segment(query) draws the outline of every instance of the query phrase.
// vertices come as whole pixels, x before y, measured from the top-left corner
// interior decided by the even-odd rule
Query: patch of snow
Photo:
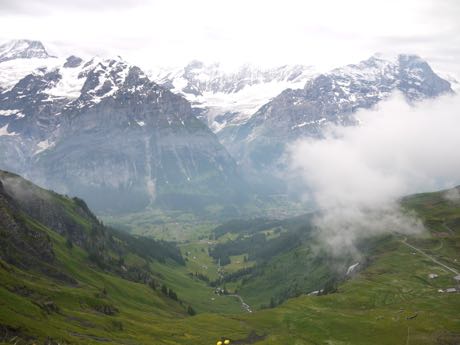
[[[47,139],[42,141],[36,144],[38,149],[34,152],[34,156],[35,155],[44,151],[54,146],[56,144],[53,142],[49,141],[49,139]]]
[[[370,82],[375,82],[382,78],[382,76],[390,76],[395,74],[398,68],[398,57],[394,56],[388,57],[381,54],[375,54],[374,56],[357,64],[353,64],[334,69],[326,75],[331,75],[337,78],[337,77],[354,81],[363,79]]]
[[[292,126],[291,129],[300,128],[301,128],[308,125],[315,124],[319,125],[327,120],[325,119],[327,118],[319,118],[321,119],[305,122],[303,122],[299,124]]]
[[[247,121],[258,109],[287,88],[303,88],[304,82],[296,83],[291,83],[284,81],[278,82],[274,81],[269,83],[258,84],[247,86],[235,93],[215,92],[204,92],[202,96],[195,96],[191,94],[185,94],[185,97],[198,108],[207,108],[208,121],[211,125],[211,129],[215,132],[219,132],[224,127],[215,120],[217,116],[227,113],[236,113],[237,115],[232,119],[231,124],[234,125],[241,124]]]
[[[181,77],[177,77],[179,78],[175,78],[173,81],[174,90],[179,91],[179,90],[183,90],[188,84],[188,82],[185,78]]]
[[[98,86],[89,92],[94,95],[93,102],[98,103],[104,98],[109,97],[114,95],[124,83],[128,74],[130,66],[120,59],[116,60],[106,59],[99,62],[93,72],[98,74]],[[111,84],[110,90],[104,94],[96,96],[95,94],[99,92],[104,86],[107,82]]]
[[[206,65],[200,62],[195,61],[183,68],[173,69],[162,69],[155,71],[150,71],[149,76],[159,84],[172,85],[172,92],[181,94],[191,103],[193,107],[205,110],[209,126],[214,132],[218,132],[227,126],[245,123],[258,109],[287,88],[303,88],[307,80],[313,77],[316,73],[310,66],[283,66],[264,70],[255,66],[245,65],[233,70],[224,70],[220,64],[216,63]],[[231,114],[228,120],[221,116],[226,114]]]
[[[347,275],[351,274],[356,268],[357,266],[358,268],[359,263],[360,262],[356,263],[348,267],[346,274]]]
[[[5,125],[4,127],[0,127],[0,137],[3,136],[17,136],[18,134],[14,132],[9,132],[8,129],[9,124]]]
[[[451,85],[452,90],[456,93],[460,93],[460,73],[452,73],[452,71],[447,72],[440,70],[442,71],[438,71],[438,74],[444,79],[448,81]]]
[[[45,91],[52,98],[65,98],[71,100],[77,99],[81,94],[82,87],[85,83],[90,72],[96,73],[98,78],[98,85],[93,89],[88,91],[92,96],[92,104],[98,103],[104,98],[113,96],[124,83],[130,67],[129,65],[119,58],[111,59],[103,59],[99,57],[96,57],[86,62],[81,63],[78,67],[72,68],[67,68],[63,66],[65,62],[64,60],[59,67],[55,67],[62,78],[52,87]],[[103,94],[100,92],[106,82],[110,83],[111,87]],[[46,72],[50,72],[49,68]],[[133,92],[138,90],[132,90]]]
[[[75,99],[80,96],[83,85],[86,80],[81,74],[82,70],[81,68],[60,68],[59,71],[61,78],[60,80],[54,87],[47,90],[46,93],[51,96],[61,98]]]
[[[0,61],[5,61],[13,59],[24,58],[45,58],[49,57],[42,43],[38,41],[26,40],[23,39],[19,40],[12,40],[0,45]]]
[[[8,110],[0,110],[0,116],[9,116],[14,115],[20,111],[16,109],[10,109]]]
[[[323,290],[323,289],[319,290],[316,290],[309,293],[308,292],[308,296],[317,296],[324,291]]]
[[[0,63],[0,88],[3,89],[3,92],[11,90],[19,81],[28,75],[39,69],[46,68],[44,69],[51,70],[57,68],[60,64],[64,63],[62,59],[54,58],[40,59],[42,58],[32,58],[28,59],[16,59]]]

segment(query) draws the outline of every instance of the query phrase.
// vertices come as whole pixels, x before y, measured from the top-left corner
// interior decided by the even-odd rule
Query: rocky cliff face
[[[95,207],[122,210],[128,205],[134,210],[155,204],[170,207],[183,207],[217,201],[219,192],[235,195],[231,188],[239,183],[235,163],[207,127],[194,117],[187,101],[152,82],[136,67],[127,69],[125,80],[113,91],[113,96],[100,99],[104,86],[97,83],[95,74],[90,74],[82,89],[82,95],[65,110],[64,119],[59,130],[58,140],[52,148],[34,158],[37,169],[47,179],[51,179],[55,188],[62,191],[79,191],[79,195],[91,201]]]
[[[243,183],[236,170],[236,164],[206,125],[199,121],[193,114],[190,104],[181,96],[174,94],[150,80],[138,67],[130,65],[119,58],[113,59],[93,59],[88,62],[73,56],[59,64],[39,69],[23,77],[0,94],[0,157],[1,167],[25,174],[42,185],[55,190],[86,198],[91,206],[103,211],[128,211],[139,210],[149,206],[160,206],[175,209],[199,209],[216,202],[234,202],[239,198]]]

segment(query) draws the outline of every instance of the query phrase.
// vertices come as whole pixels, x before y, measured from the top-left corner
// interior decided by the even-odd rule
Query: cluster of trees
[[[190,304],[187,308],[187,313],[192,316],[196,315],[196,312]]]
[[[201,273],[197,272],[193,273],[189,273],[189,274],[192,278],[196,278],[203,281],[207,283],[209,283],[209,277]]]
[[[305,293],[301,287],[296,283],[294,283],[275,297],[271,297],[269,306],[262,305],[260,309],[269,308],[273,308],[287,300],[287,299],[297,297]],[[331,294],[338,292],[338,286],[340,282],[340,277],[333,275],[328,279],[324,285],[323,289],[319,290],[318,296]]]
[[[171,288],[168,288],[164,283],[161,288],[161,292],[166,296],[170,298],[175,301],[176,301],[180,300],[178,298],[177,292],[176,294]]]
[[[336,293],[339,282],[345,278],[327,268],[337,265],[337,262],[326,255],[307,255],[304,249],[295,249],[313,240],[311,236],[313,227],[310,221],[311,215],[304,216],[277,222],[267,222],[251,225],[260,220],[248,221],[235,221],[227,223],[215,229],[216,237],[227,232],[240,233],[236,239],[216,244],[209,253],[216,261],[220,260],[222,266],[230,262],[230,256],[246,254],[245,261],[248,259],[256,264],[248,268],[244,268],[232,273],[226,274],[215,281],[209,282],[211,286],[218,287],[230,282],[239,281],[242,286],[262,275],[266,279],[276,279],[276,273],[283,275],[283,268],[295,267],[297,260],[308,260],[308,267],[325,267],[324,270],[318,270],[310,272],[318,285],[323,287],[320,294]],[[311,291],[311,283],[306,285],[304,280],[284,279],[282,290],[278,290],[262,308],[273,308],[289,299]],[[265,227],[269,227],[269,230],[277,232],[277,237],[267,237]],[[276,257],[281,257],[282,259],[272,261]],[[347,263],[342,261],[342,266],[346,267]],[[292,253],[292,255],[280,256],[287,253]],[[250,225],[250,229],[244,227]]]
[[[278,237],[267,240],[267,239],[264,233],[257,233],[250,236],[240,236],[235,240],[217,244],[209,253],[211,257],[213,257],[216,262],[220,260],[220,264],[224,266],[230,263],[230,256],[240,255],[247,253],[247,260],[256,261],[257,263],[261,263],[281,253],[289,251],[299,245],[302,241],[301,233],[295,231],[282,233]]]
[[[172,289],[168,287],[164,284],[162,284],[161,288],[161,292],[166,296],[171,299],[178,302],[182,305],[183,305],[183,303],[178,297],[177,293]],[[186,309],[187,313],[192,316],[195,315],[196,315],[196,311],[194,309],[191,305],[188,305]],[[154,280],[152,283],[151,283],[154,289],[156,289]]]
[[[160,262],[164,262],[169,259],[181,265],[185,265],[185,262],[179,250],[175,244],[170,242],[155,240],[151,238],[134,236],[125,232],[109,228],[110,233],[123,243],[129,251],[134,253],[145,259],[152,259]]]
[[[260,263],[280,253],[288,251],[292,249],[310,236],[311,231],[313,227],[311,221],[312,217],[311,213],[306,215],[300,216],[284,220],[272,220],[264,218],[260,218],[249,220],[232,220],[217,227],[213,230],[213,234],[216,239],[228,233],[233,233],[238,234],[237,239],[217,244],[208,254],[217,261],[220,260],[221,265],[225,266],[230,263],[230,256],[240,255],[248,252],[248,259]],[[264,233],[269,230],[274,230],[280,235],[274,238],[267,239]]]
[[[219,286],[227,282],[237,281],[238,280],[247,276],[252,275],[259,269],[257,266],[254,266],[250,267],[244,268],[234,272],[227,274],[220,278],[216,280],[209,283],[210,286],[215,287]]]
[[[234,233],[244,235],[248,235],[276,228],[292,229],[309,226],[311,222],[312,214],[308,214],[283,220],[277,220],[266,218],[258,218],[246,220],[238,219],[229,221],[216,227],[213,231],[216,239],[228,233]]]
[[[146,260],[156,260],[162,262],[169,260],[173,261],[181,265],[185,265],[185,261],[175,243],[155,240],[151,238],[134,236],[124,231],[117,230],[106,226],[91,212],[86,204],[82,199],[76,197],[71,199],[75,207],[73,211],[80,221],[75,220],[71,213],[63,212],[60,213],[61,221],[65,225],[67,241],[66,245],[71,250],[74,244],[82,247],[90,253],[91,260],[102,268],[107,269],[113,264],[107,260],[112,256],[107,253],[111,252],[116,252],[120,258],[129,253],[134,254]]]
[[[238,219],[229,221],[217,227],[212,231],[217,239],[227,233],[235,233],[244,235],[247,234],[252,234],[266,230],[276,227],[280,225],[282,221],[276,220],[272,220],[265,218],[257,218],[253,219],[247,220]]]
[[[230,256],[239,255],[245,253],[249,253],[250,258],[259,248],[262,248],[266,242],[266,238],[265,234],[261,233],[257,233],[249,237],[239,236],[236,240],[230,241],[223,243],[219,243],[209,252],[210,256],[214,258],[215,262],[220,260],[220,264],[224,266],[230,263]]]

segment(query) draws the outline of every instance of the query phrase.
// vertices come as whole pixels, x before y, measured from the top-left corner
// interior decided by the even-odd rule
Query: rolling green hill
[[[267,224],[253,231],[248,224],[240,225],[241,231],[226,231],[216,240],[204,240],[175,245],[119,233],[105,226],[92,215],[83,202],[43,190],[12,174],[0,172],[0,344],[212,344],[221,337],[229,337],[233,344],[408,344],[460,344],[459,294],[444,291],[457,285],[453,279],[460,266],[460,204],[446,199],[443,192],[411,196],[402,200],[403,207],[412,212],[417,212],[430,231],[418,237],[404,237],[392,234],[362,244],[367,260],[353,275],[342,277],[328,294],[317,296],[303,294],[314,288],[325,287],[328,280],[317,279],[323,276],[329,277],[332,257],[307,250],[311,244],[306,220],[299,219],[280,224]],[[251,246],[245,254],[229,253],[230,264],[223,267],[227,272],[224,277],[244,267],[255,267],[244,284],[237,280],[233,285],[250,305],[254,301],[256,309],[277,293],[296,282],[300,290],[291,298],[275,307],[248,313],[240,308],[240,302],[234,296],[218,296],[202,277],[194,275],[205,264],[212,280],[218,276],[216,263],[207,254],[222,245],[215,254],[222,254],[225,246],[234,241],[243,248],[246,240],[261,232],[265,234],[263,246]],[[299,242],[292,248],[286,239],[293,235]],[[271,255],[264,254],[264,248],[272,248]],[[341,263],[345,268],[354,261]],[[429,278],[429,274],[436,274],[437,278]]]

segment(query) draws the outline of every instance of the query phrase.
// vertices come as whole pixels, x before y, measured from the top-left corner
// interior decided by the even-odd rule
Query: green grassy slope
[[[134,336],[129,334],[132,323],[138,328],[144,324],[144,332],[151,331],[151,323],[155,323],[158,319],[167,316],[184,317],[185,313],[184,309],[175,302],[149,289],[146,285],[132,282],[94,270],[82,264],[85,254],[75,247],[70,254],[62,239],[55,238],[56,250],[58,257],[78,280],[78,286],[67,286],[33,274],[18,270],[3,264],[1,270],[1,288],[0,323],[18,330],[21,335],[26,337],[30,335],[42,339],[49,337],[61,341],[74,342],[81,337],[77,343],[90,343],[88,336],[93,334],[101,338],[110,338],[113,333],[120,332],[123,328],[129,332],[123,335],[128,339]]]
[[[424,236],[407,238],[391,235],[378,241],[369,254],[368,266],[338,286],[338,292],[322,296],[302,296],[291,299],[275,308],[249,313],[242,313],[236,300],[229,296],[215,296],[202,280],[188,276],[198,267],[196,262],[186,262],[185,266],[167,259],[164,264],[157,260],[145,258],[133,252],[125,252],[127,265],[147,265],[154,279],[171,287],[183,301],[182,305],[161,293],[159,286],[155,291],[142,281],[136,282],[125,279],[110,267],[103,269],[90,261],[88,251],[79,245],[68,246],[67,238],[27,215],[20,218],[34,231],[45,233],[51,242],[55,258],[52,262],[58,269],[73,278],[75,282],[50,277],[34,268],[19,268],[0,259],[0,343],[13,344],[212,344],[222,336],[231,338],[235,344],[374,344],[406,344],[419,345],[460,343],[459,294],[438,291],[454,286],[453,273],[406,244],[414,245],[443,264],[458,270],[460,236],[456,220],[460,215],[460,205],[446,201],[440,193],[428,195],[428,200],[416,196],[403,200],[404,207],[417,211],[429,227],[435,221],[448,224],[450,230],[440,236],[435,226]],[[295,252],[305,247],[300,247],[291,253],[281,253],[278,257],[281,272],[297,258]],[[207,261],[199,245],[189,244],[180,249]],[[189,317],[186,310],[189,303],[199,312],[197,316]],[[260,287],[251,293],[267,296],[272,292]],[[430,273],[439,274],[436,279],[428,279]],[[293,271],[288,273],[294,276],[299,272]]]
[[[189,277],[182,263],[180,252],[169,244],[123,234],[104,227],[90,212],[82,200],[72,199],[44,190],[13,174],[0,172],[0,270],[0,340],[29,343],[40,342],[49,337],[60,343],[77,343],[86,344],[116,338],[128,343],[148,343],[148,340],[169,332],[169,327],[154,327],[164,319],[171,320],[187,318],[189,306],[195,301],[208,301],[213,289],[200,280]],[[191,306],[197,311],[239,311],[239,302],[222,297],[211,305],[201,302]],[[178,294],[179,300],[166,296],[162,291],[163,284]]]
[[[248,221],[232,221],[217,227],[214,231],[216,242],[209,250],[212,257],[222,265],[223,278],[214,282],[215,285],[224,286],[231,292],[236,291],[255,310],[279,304],[288,298],[322,289],[333,281],[342,279],[344,274],[349,266],[354,263],[352,256],[333,257],[324,251],[312,235],[314,227],[310,224],[311,214],[284,220],[255,219]]]

